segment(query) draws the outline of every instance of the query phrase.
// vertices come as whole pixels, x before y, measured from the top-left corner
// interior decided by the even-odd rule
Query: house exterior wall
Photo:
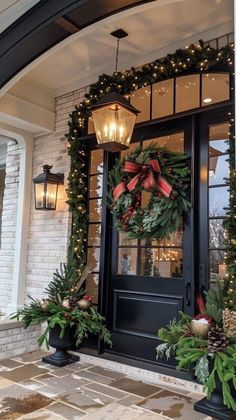
[[[4,313],[11,301],[12,289],[12,285],[14,266],[15,244],[16,233],[17,215],[18,194],[19,176],[20,157],[18,145],[15,140],[9,139],[7,146],[7,155],[5,160],[6,164],[6,173],[4,195],[3,199],[2,220],[2,230],[0,254],[0,310]]]
[[[28,254],[26,284],[26,293],[38,298],[42,298],[43,291],[52,278],[53,272],[59,267],[60,263],[66,261],[68,241],[70,232],[71,219],[66,202],[66,182],[70,166],[70,161],[67,152],[67,140],[65,135],[68,131],[68,125],[69,115],[73,110],[76,104],[78,104],[85,94],[85,88],[57,98],[56,103],[55,132],[47,135],[36,137],[34,142],[33,159],[33,177],[42,172],[42,166],[45,164],[53,165],[52,172],[65,174],[65,186],[59,186],[57,206],[57,211],[43,211],[35,210],[34,203],[33,184],[31,194],[31,206],[28,245]]]
[[[56,173],[60,172],[65,174],[65,185],[59,187],[56,211],[35,211],[33,184],[30,191],[31,199],[30,221],[29,229],[25,289],[25,301],[27,301],[27,295],[29,294],[39,299],[43,297],[43,291],[52,278],[53,273],[60,263],[66,261],[68,241],[70,232],[71,219],[66,202],[66,182],[70,167],[70,160],[67,153],[67,140],[65,135],[68,131],[68,121],[71,113],[83,97],[87,89],[81,89],[56,98],[55,132],[34,138],[32,178],[42,172],[42,165],[47,164],[53,165],[52,171]],[[2,246],[0,250],[0,312],[7,313],[7,309],[11,303],[14,263],[17,217],[18,194],[19,180],[20,152],[16,141],[10,139],[7,146],[7,155],[3,158],[6,163],[6,179],[3,203],[2,226]],[[0,360],[37,349],[37,338],[40,334],[40,328],[36,326],[25,330],[20,322],[11,321],[7,322],[3,321],[0,325]]]

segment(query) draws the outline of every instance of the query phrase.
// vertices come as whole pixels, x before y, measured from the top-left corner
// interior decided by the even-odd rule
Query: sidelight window
[[[101,231],[102,207],[103,183],[103,150],[92,150],[90,155],[89,182],[89,217],[88,236],[87,259],[87,264],[91,271],[86,282],[86,288],[87,294],[93,296],[93,301],[96,305],[98,302],[98,288],[99,284],[100,262]]]
[[[223,224],[229,204],[229,189],[227,183],[227,179],[229,175],[228,135],[229,129],[229,124],[227,123],[212,125],[209,128],[209,146],[208,150],[209,158],[208,190],[209,214],[209,250],[210,272],[210,284],[214,284],[218,280],[223,278],[226,274],[225,255],[225,248],[227,239]]]

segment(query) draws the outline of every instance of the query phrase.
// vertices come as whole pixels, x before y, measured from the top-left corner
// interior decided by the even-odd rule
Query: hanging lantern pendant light
[[[117,92],[111,92],[111,93],[103,95],[97,103],[91,107],[92,114],[97,140],[98,144],[97,147],[111,152],[115,152],[127,149],[129,145],[136,120],[139,111],[129,103],[129,101]],[[116,73],[118,69],[119,41],[120,39],[126,37],[128,34],[120,28],[110,34],[117,38],[116,60],[115,69]]]

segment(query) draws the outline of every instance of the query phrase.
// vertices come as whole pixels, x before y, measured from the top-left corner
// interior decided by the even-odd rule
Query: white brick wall
[[[3,313],[11,302],[12,284],[14,263],[15,247],[16,226],[17,220],[18,189],[19,177],[19,169],[20,159],[18,145],[15,140],[9,140],[7,146],[6,169],[5,187],[3,200],[2,223],[1,250],[0,248],[0,309]]]
[[[65,135],[68,131],[68,125],[69,115],[73,110],[76,104],[78,104],[85,94],[85,89],[81,89],[63,96],[56,99],[55,133],[47,135],[40,136],[35,139],[33,155],[33,177],[42,172],[42,166],[45,164],[53,165],[52,171],[56,173],[60,172],[65,174],[65,185],[59,187],[57,207],[57,211],[36,211],[34,207],[34,202],[33,185],[32,188],[32,197],[30,217],[28,248],[27,275],[26,282],[26,293],[38,298],[42,297],[43,290],[52,278],[53,273],[60,263],[66,261],[68,242],[71,220],[67,205],[65,202],[67,198],[65,193],[66,181],[68,175],[70,164],[69,158],[67,154],[67,140]]]
[[[70,231],[71,219],[66,202],[66,182],[70,166],[70,162],[67,152],[67,140],[65,135],[68,131],[68,125],[69,115],[84,96],[85,88],[56,99],[55,132],[47,135],[42,135],[35,138],[33,153],[33,177],[42,172],[42,165],[47,164],[53,165],[52,171],[64,173],[65,177],[65,186],[59,186],[57,207],[57,211],[36,211],[34,205],[33,182],[31,190],[31,205],[28,244],[26,284],[26,293],[38,298],[42,298],[44,289],[52,278],[53,273],[60,263],[66,261],[68,242]],[[13,270],[14,260],[18,190],[19,174],[19,152],[15,141],[10,141],[8,145],[6,187],[4,196],[2,249],[0,251],[0,310],[4,311],[11,302]],[[0,359],[12,357],[25,352],[34,350],[38,347],[37,341],[40,331],[39,326],[24,330],[21,326],[7,329],[0,323]]]
[[[11,323],[4,325],[4,327],[0,325],[1,329],[0,330],[0,361],[7,358],[14,357],[23,353],[33,351],[38,349],[37,339],[40,330],[38,326],[31,327],[26,330],[21,325],[17,326],[18,322],[13,322],[11,326]]]

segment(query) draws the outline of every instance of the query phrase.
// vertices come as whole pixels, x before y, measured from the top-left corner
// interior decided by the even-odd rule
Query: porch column
[[[20,153],[19,184],[18,195],[17,216],[14,263],[13,273],[12,288],[11,302],[8,306],[7,311],[8,315],[24,305],[26,272],[28,235],[31,197],[32,175],[33,138],[34,136],[22,130],[19,130],[4,124],[0,124],[0,133],[17,141]]]

